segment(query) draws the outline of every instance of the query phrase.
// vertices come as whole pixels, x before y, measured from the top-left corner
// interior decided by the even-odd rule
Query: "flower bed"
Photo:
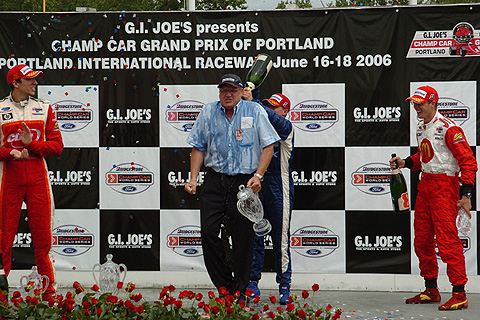
[[[318,284],[312,285],[312,296],[308,290],[303,290],[301,299],[293,294],[290,298],[290,302],[283,306],[276,305],[276,296],[270,296],[269,300],[273,307],[268,304],[261,304],[258,297],[247,305],[238,292],[231,296],[224,288],[220,288],[218,295],[209,290],[207,297],[189,290],[180,291],[177,297],[174,296],[175,287],[172,285],[164,287],[160,292],[158,300],[152,303],[145,300],[141,293],[134,293],[135,285],[129,282],[125,287],[122,282],[118,282],[119,294],[102,293],[96,284],[86,291],[80,283],[74,282],[72,292],[67,292],[64,296],[59,294],[54,296],[48,301],[42,301],[42,290],[32,290],[27,286],[27,294],[24,298],[19,291],[7,294],[0,292],[0,320],[7,319],[25,319],[29,320],[44,319],[160,319],[176,320],[185,319],[200,319],[204,318],[221,319],[340,319],[341,309],[334,308],[330,304],[324,307],[318,307],[314,305],[313,300],[315,293],[319,288]]]

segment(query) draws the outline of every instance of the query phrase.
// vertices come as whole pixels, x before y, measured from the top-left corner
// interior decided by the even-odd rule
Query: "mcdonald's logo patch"
[[[420,145],[421,155],[422,161],[423,163],[427,163],[431,161],[434,155],[433,147],[428,139],[423,139]]]

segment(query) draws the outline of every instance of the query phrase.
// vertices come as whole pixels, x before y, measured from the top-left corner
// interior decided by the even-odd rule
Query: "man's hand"
[[[18,132],[20,135],[21,140],[24,145],[29,145],[32,141],[32,134],[30,128],[24,123],[26,122],[22,122],[23,130],[22,129],[18,129]]]
[[[396,168],[398,163],[398,168],[403,168],[405,165],[405,160],[401,159],[399,156],[395,156],[389,160],[390,166],[390,167],[392,170]]]
[[[472,206],[471,205],[471,199],[465,196],[461,196],[463,197],[457,202],[457,206],[459,209],[462,208],[466,211],[470,218],[471,218],[471,214],[470,211]]]
[[[21,160],[26,159],[29,157],[28,150],[26,149],[21,150],[23,151],[16,150],[18,149],[13,149],[10,153],[14,158],[16,160]]]
[[[249,87],[245,87],[242,91],[242,97],[244,100],[251,101],[253,100],[253,97],[251,89]]]
[[[194,181],[191,180],[185,185],[184,189],[190,194],[196,194],[196,189],[197,185],[196,181]]]
[[[250,187],[254,193],[258,193],[261,189],[261,184],[260,180],[257,176],[253,176],[252,179],[251,177],[247,183],[247,187]]]

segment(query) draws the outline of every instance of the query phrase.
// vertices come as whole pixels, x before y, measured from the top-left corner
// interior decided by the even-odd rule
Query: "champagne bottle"
[[[246,82],[247,86],[252,90],[261,85],[267,76],[273,66],[273,62],[271,57],[267,54],[262,53],[256,56],[254,63],[251,68],[247,73]]]
[[[390,183],[391,196],[394,210],[396,212],[408,212],[410,207],[409,203],[408,192],[406,182],[404,177],[397,163],[397,167],[393,169],[391,174]],[[396,154],[392,154],[392,158],[396,156]]]
[[[4,271],[3,266],[2,254],[0,252],[0,289],[2,293],[8,293],[8,281]]]

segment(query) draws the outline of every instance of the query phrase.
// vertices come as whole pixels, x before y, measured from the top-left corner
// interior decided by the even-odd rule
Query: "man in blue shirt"
[[[252,223],[237,210],[237,189],[242,184],[251,188],[257,194],[260,190],[264,174],[270,162],[273,152],[273,144],[280,138],[270,123],[265,110],[256,103],[242,100],[243,83],[236,74],[225,74],[218,85],[220,101],[206,104],[198,116],[194,126],[187,139],[187,143],[193,146],[191,156],[191,179],[185,186],[185,190],[192,195],[196,193],[197,180],[202,162],[208,170],[204,180],[200,202],[202,246],[205,264],[210,277],[216,288],[225,287],[232,295],[237,291],[244,293],[249,282],[253,248],[255,238]],[[220,236],[220,227],[225,217],[229,220],[233,251],[233,270],[227,265],[225,251]]]

